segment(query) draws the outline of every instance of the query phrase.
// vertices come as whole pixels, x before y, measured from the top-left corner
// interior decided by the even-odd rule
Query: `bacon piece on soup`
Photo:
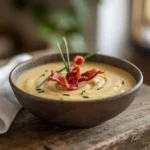
[[[80,82],[84,81],[88,81],[92,79],[98,75],[99,74],[101,74],[105,72],[103,71],[98,70],[94,69],[90,69],[92,70],[89,70],[81,74],[81,76],[78,81]]]
[[[84,64],[85,60],[82,56],[76,56],[73,60],[73,64],[75,64],[81,66]]]
[[[75,64],[73,64],[70,69],[68,73],[66,75],[66,79],[69,85],[70,84],[73,86],[78,87],[78,81],[80,77],[80,66]]]
[[[70,69],[68,73],[66,74],[66,78],[62,76],[62,74],[60,72],[52,70],[51,73],[51,77],[47,80],[55,81],[62,86],[67,88],[69,90],[76,90],[78,87],[78,83],[84,81],[88,81],[94,78],[97,74],[101,74],[105,72],[103,71],[102,71],[94,69],[89,70],[84,73],[81,74],[80,68],[84,63],[85,60],[84,59],[82,56],[76,56],[73,60],[73,64],[72,64]]]
[[[69,90],[74,90],[78,88],[79,87],[74,85],[68,84],[68,83],[66,79],[64,78],[60,72],[52,70],[51,73],[51,77],[47,80],[52,81],[56,81],[56,82],[64,87],[65,87]]]

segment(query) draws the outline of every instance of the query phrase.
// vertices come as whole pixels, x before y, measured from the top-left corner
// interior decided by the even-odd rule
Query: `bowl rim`
[[[25,61],[19,64],[13,68],[9,75],[9,82],[13,90],[17,90],[17,92],[21,93],[27,97],[27,98],[34,99],[36,101],[52,101],[56,102],[71,103],[69,102],[74,103],[91,103],[99,101],[102,102],[112,101],[117,99],[121,97],[125,97],[133,93],[138,90],[141,86],[143,82],[143,75],[139,68],[137,66],[130,62],[122,58],[118,57],[116,57],[108,55],[101,54],[97,54],[95,55],[99,55],[103,57],[107,57],[119,60],[120,61],[122,61],[135,68],[139,74],[140,75],[140,79],[139,80],[136,84],[135,86],[128,90],[123,93],[122,93],[112,96],[104,98],[98,98],[90,100],[85,100],[87,99],[83,100],[82,99],[80,100],[56,100],[54,99],[41,97],[33,95],[24,91],[17,87],[15,83],[12,80],[12,75],[15,70],[23,64],[27,64],[33,61],[37,61],[39,58],[47,56],[48,55],[57,54],[59,53],[48,53],[50,54],[45,54],[37,57],[33,57],[32,59]],[[70,54],[78,54],[79,56],[80,52],[75,52]],[[83,54],[90,54],[88,53],[80,53]],[[135,78],[133,75],[132,76]]]

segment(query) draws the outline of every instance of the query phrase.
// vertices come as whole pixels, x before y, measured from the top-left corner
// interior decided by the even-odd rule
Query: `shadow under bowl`
[[[101,99],[97,99],[89,101],[84,100],[80,101],[76,101],[72,100],[62,101],[38,97],[27,93],[23,91],[16,86],[16,82],[19,77],[25,72],[40,65],[41,65],[53,62],[61,61],[60,54],[50,54],[42,56],[30,60],[20,64],[14,68],[10,74],[9,78],[10,84],[13,90],[15,95],[24,108],[28,110],[37,117],[41,118],[47,122],[60,126],[79,128],[85,128],[95,126],[109,119],[114,117],[123,111],[131,104],[135,97],[139,89],[143,82],[143,76],[140,70],[136,66],[125,60],[109,56],[101,55],[96,55],[88,59],[88,61],[103,63],[111,65],[122,69],[126,71],[132,75],[135,79],[137,83],[132,89],[121,94],[114,96],[106,98]],[[71,53],[70,56],[71,60],[77,55],[79,55],[78,53]],[[84,57],[87,53],[79,53]]]

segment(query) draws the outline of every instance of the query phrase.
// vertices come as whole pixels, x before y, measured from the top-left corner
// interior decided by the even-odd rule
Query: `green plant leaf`
[[[80,51],[84,52],[86,48],[86,45],[84,37],[80,34],[73,34],[73,35],[69,37],[69,41],[70,45],[74,51]]]

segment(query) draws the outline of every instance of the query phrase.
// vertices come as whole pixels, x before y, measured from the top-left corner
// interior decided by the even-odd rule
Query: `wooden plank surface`
[[[48,125],[32,115],[27,110],[23,110],[19,113],[7,134],[0,136],[0,150],[102,150],[113,150],[111,149],[120,150],[137,150],[149,144],[150,144],[150,87],[146,85],[143,85],[138,94],[134,102],[122,113],[116,117],[96,127],[88,129],[79,129],[75,130],[56,127],[57,126]]]

